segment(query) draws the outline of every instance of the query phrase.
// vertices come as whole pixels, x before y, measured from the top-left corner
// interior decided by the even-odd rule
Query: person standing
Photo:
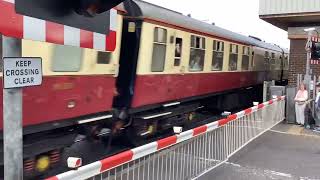
[[[315,119],[316,123],[315,121],[315,126],[314,130],[318,132],[320,132],[320,127],[319,129],[320,125],[320,93],[318,90],[315,102]],[[317,88],[319,88],[319,84],[318,83]]]
[[[308,91],[306,89],[304,84],[302,82],[299,87],[299,89],[296,95],[294,100],[295,102],[296,120],[298,125],[304,126],[305,122],[305,110],[308,98]]]

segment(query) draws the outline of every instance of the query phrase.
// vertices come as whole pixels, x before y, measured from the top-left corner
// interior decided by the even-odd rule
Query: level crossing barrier
[[[267,131],[280,122],[284,120],[285,116],[285,97],[283,96],[258,105],[235,114],[231,115],[226,118],[183,132],[179,134],[156,141],[121,153],[79,168],[47,179],[48,180],[79,180],[83,179],[96,180],[178,180],[195,179],[225,162],[234,154],[253,140]]]

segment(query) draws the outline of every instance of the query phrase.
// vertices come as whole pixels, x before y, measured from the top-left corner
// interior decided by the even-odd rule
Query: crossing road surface
[[[291,125],[279,124],[279,125],[258,138],[232,157],[225,163],[219,167],[200,177],[199,180],[320,180],[320,134],[315,133],[295,125]]]

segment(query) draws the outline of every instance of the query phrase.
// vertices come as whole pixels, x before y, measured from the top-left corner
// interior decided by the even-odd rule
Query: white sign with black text
[[[9,57],[7,58],[3,58],[3,77],[4,83],[3,81],[4,87],[5,89],[14,88],[33,86],[41,85],[42,83],[42,59],[38,57],[19,57],[17,58]]]

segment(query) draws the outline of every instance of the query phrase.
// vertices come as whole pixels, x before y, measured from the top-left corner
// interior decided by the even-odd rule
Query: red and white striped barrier
[[[311,41],[316,42],[320,42],[320,39],[317,37],[313,37],[315,36],[311,37]]]
[[[255,112],[259,109],[261,109],[274,103],[274,102],[283,100],[286,98],[283,96],[277,98],[250,108],[229,116],[227,118],[198,127],[181,133],[177,135],[172,136],[135,148],[118,154],[99,161],[93,163],[79,168],[79,169],[66,172],[47,179],[45,180],[77,180],[86,179],[102,173],[108,170],[112,169],[121,165],[138,159],[174,145],[193,138],[202,134],[213,131],[218,128],[223,126],[230,122]]]
[[[43,20],[27,16],[20,15],[15,12],[14,0],[0,0],[0,34],[10,37],[46,42],[64,45],[76,46],[78,47],[94,49],[102,51],[114,51],[116,46],[117,17],[117,10],[114,9],[110,10],[110,30],[108,35],[88,31]]]
[[[320,60],[311,60],[311,64],[313,65],[317,65],[320,64]]]

